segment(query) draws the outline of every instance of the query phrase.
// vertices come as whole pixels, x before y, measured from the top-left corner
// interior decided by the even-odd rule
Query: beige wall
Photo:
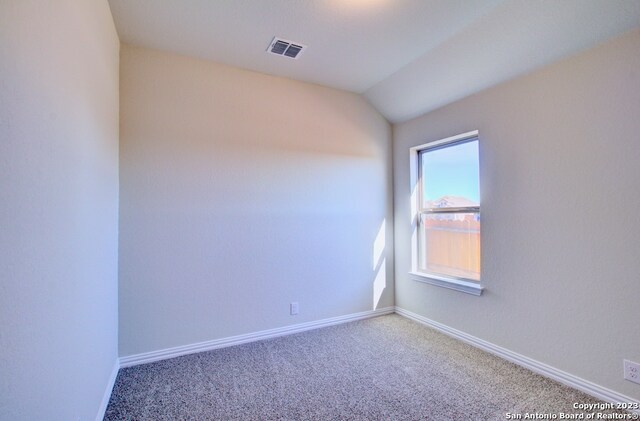
[[[117,356],[117,244],[118,196],[118,92],[119,43],[107,1],[88,1],[8,0],[0,3],[0,420],[95,420]]]
[[[120,356],[124,356],[353,313],[393,305],[392,260],[390,126],[367,102],[357,95],[165,53],[123,46],[121,57],[121,80],[120,319]],[[300,315],[289,316],[289,302],[299,301]],[[382,226],[387,240],[375,243]]]
[[[597,48],[394,127],[394,171],[396,279],[396,305],[636,399],[640,398],[640,386],[622,379],[622,358],[640,361],[640,325],[638,315],[638,282],[640,270],[640,225],[637,218],[640,200],[640,31],[636,31]],[[476,129],[480,131],[480,154],[482,217],[482,276],[486,291],[481,298],[415,281],[408,274],[410,268],[409,147]]]

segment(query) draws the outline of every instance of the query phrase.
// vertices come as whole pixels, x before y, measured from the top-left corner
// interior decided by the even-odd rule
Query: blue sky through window
[[[424,190],[423,195],[424,201],[430,201],[438,199],[444,196],[456,196],[463,197],[479,204],[480,200],[479,185],[478,140],[473,141],[434,150],[421,154],[422,173]]]

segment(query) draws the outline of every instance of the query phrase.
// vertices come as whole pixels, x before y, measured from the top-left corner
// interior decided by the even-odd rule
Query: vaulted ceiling
[[[640,0],[135,0],[109,0],[119,36],[123,42],[200,58],[269,74],[286,77],[363,94],[390,122],[400,122],[530,71],[640,26]],[[274,35],[309,46],[297,60],[265,53]]]

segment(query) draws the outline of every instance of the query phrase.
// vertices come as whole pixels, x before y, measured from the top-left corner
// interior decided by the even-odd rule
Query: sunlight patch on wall
[[[386,224],[385,220],[383,220],[374,242],[373,253],[373,270],[376,270],[383,256],[384,251],[385,247],[385,234]]]
[[[381,298],[383,292],[386,287],[386,260],[384,256],[385,246],[386,219],[383,219],[373,245],[373,269],[374,273],[373,290],[373,308],[376,309]]]

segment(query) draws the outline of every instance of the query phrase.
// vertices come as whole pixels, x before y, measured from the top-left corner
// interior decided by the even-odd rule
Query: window
[[[425,144],[411,149],[411,158],[413,215],[413,252],[412,273],[418,280],[479,295],[482,290],[480,283],[480,243],[480,207],[478,141],[477,131]]]

